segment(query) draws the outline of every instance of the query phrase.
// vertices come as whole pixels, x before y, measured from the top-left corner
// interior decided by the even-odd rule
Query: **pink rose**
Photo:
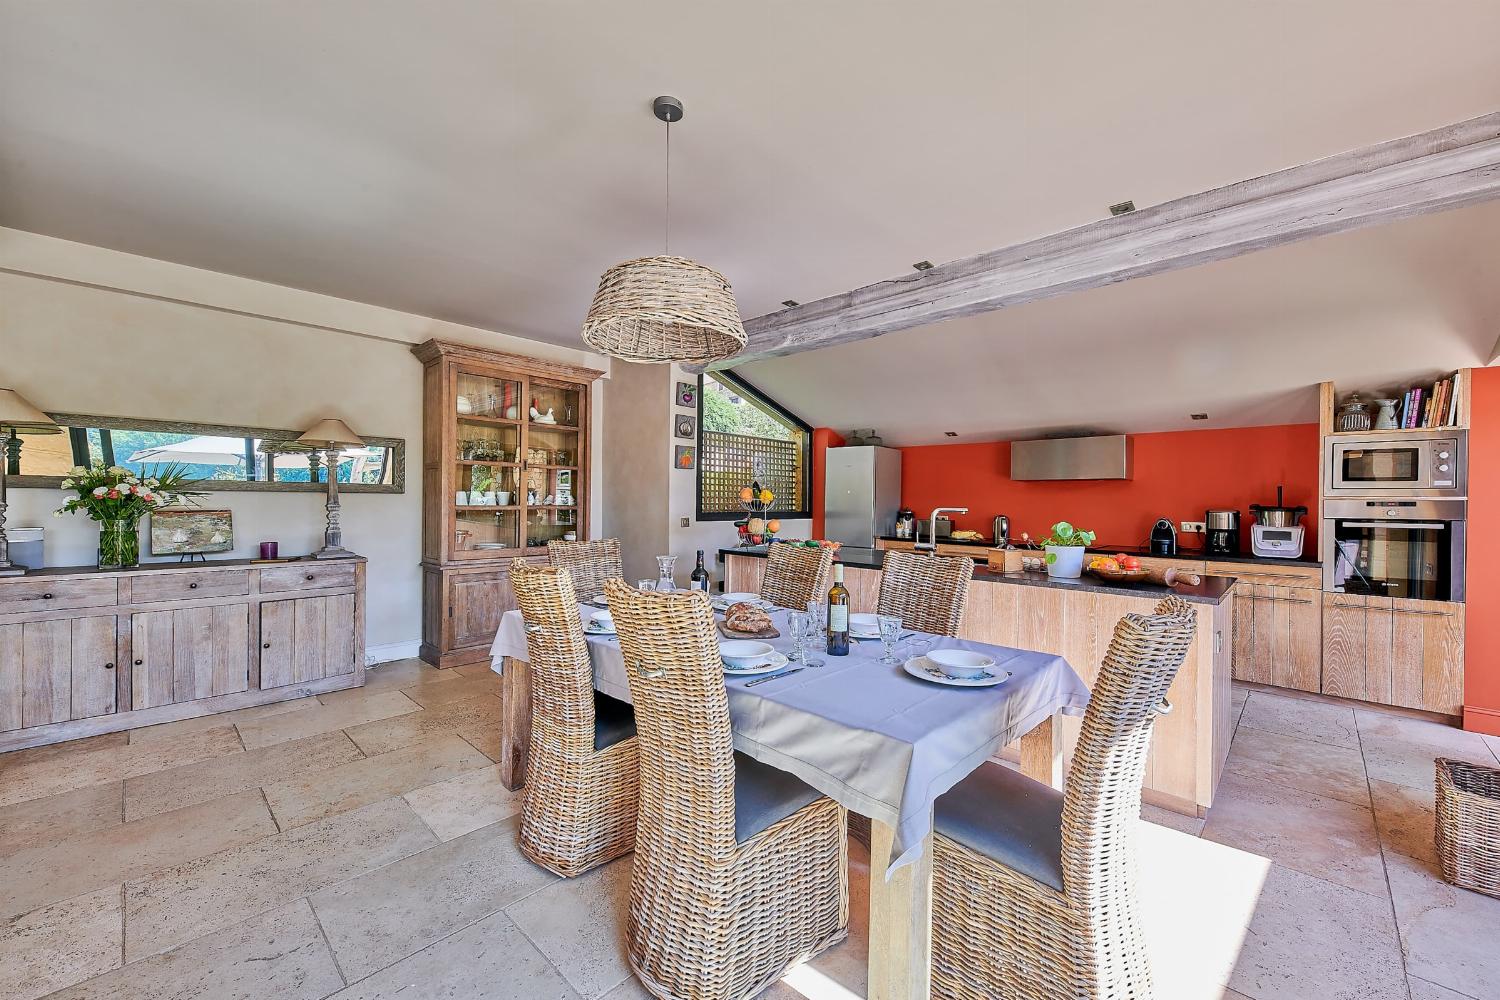
[[[108,491],[107,496],[110,499],[118,499],[120,495],[118,490],[112,489]]]

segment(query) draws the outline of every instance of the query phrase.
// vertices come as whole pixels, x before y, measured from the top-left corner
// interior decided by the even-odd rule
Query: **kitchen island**
[[[1234,578],[1207,574],[1197,586],[1166,587],[1147,583],[1113,583],[1089,577],[1076,581],[1057,581],[1041,573],[1004,573],[976,565],[960,634],[963,638],[1063,655],[1087,684],[1094,681],[1118,620],[1128,613],[1150,613],[1162,597],[1175,593],[1195,607],[1198,635],[1168,694],[1173,710],[1157,719],[1142,795],[1150,802],[1190,815],[1202,815],[1210,805],[1227,755],[1231,733],[1230,655],[1234,605]],[[838,551],[853,612],[876,610],[884,550],[845,546]],[[725,592],[757,592],[764,574],[766,547],[720,549]],[[1079,719],[1062,718],[1057,721],[1065,767],[1078,734]]]

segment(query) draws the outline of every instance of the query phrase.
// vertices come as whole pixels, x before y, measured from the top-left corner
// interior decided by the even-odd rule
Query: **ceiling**
[[[0,0],[0,224],[571,346],[601,270],[619,260],[661,250],[663,131],[648,109],[657,93],[682,97],[688,118],[672,132],[672,248],[729,274],[746,317],[906,273],[914,260],[946,261],[1084,224],[1125,198],[1144,206],[1500,109],[1500,5],[1490,0],[1269,0],[1214,11],[1187,0],[1128,5],[867,2],[543,3],[258,0],[252,4],[93,0]],[[1295,328],[1298,352],[1279,360],[1313,381],[1308,334],[1364,327],[1371,301],[1388,303],[1381,316],[1468,315],[1485,308],[1439,269],[1411,259],[1411,246],[1434,237],[1420,223],[1308,244],[1340,248],[1345,264],[1300,256],[1296,265],[1351,272],[1326,290],[1299,275],[1235,261],[952,324],[950,356],[979,353],[964,370],[1018,375],[1049,399],[1067,392],[1056,371],[1127,371],[1170,398],[1156,412],[1124,405],[1074,418],[1165,423],[1188,402],[1184,378],[1242,353],[1228,337],[1252,338],[1293,311],[1281,292],[1235,286],[1242,265],[1305,284]],[[811,418],[838,398],[810,375],[865,364],[851,379],[910,369],[914,332],[752,368]],[[1224,418],[1249,421],[1279,411],[1287,380],[1246,376]],[[973,435],[1044,426],[1041,404],[974,418]],[[838,426],[895,424],[866,415],[866,392],[826,419]],[[1360,261],[1408,268],[1392,283],[1360,281]],[[1086,329],[1120,342],[1120,369],[1090,363],[1116,349],[1079,340]],[[1185,345],[1163,363],[1155,352],[1169,332]],[[1011,330],[1067,322],[1051,339]],[[1067,343],[1081,356],[1065,360],[1036,348]],[[1479,227],[1452,220],[1452,235],[1477,239]],[[953,397],[923,398],[916,409],[936,412]],[[1102,325],[1070,310],[1118,312]],[[1432,326],[1439,340],[1484,337]],[[1149,289],[1182,298],[1153,309]]]

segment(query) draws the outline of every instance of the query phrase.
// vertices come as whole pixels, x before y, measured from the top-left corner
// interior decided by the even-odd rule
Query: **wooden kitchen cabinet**
[[[1338,696],[1453,715],[1462,715],[1465,604],[1330,593],[1323,595],[1323,693]]]
[[[115,617],[111,615],[53,619],[0,625],[0,732],[109,715],[116,711],[117,695]]]
[[[260,687],[265,689],[316,681],[353,672],[355,667],[351,642],[355,611],[352,594],[270,601],[261,606],[260,623],[261,654]]]
[[[1313,692],[1319,691],[1321,676],[1321,628],[1322,610],[1318,592],[1314,590],[1253,583],[1242,579],[1235,586],[1233,641],[1233,675],[1234,679]]]

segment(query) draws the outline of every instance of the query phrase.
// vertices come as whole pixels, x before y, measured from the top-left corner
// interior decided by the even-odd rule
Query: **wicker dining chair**
[[[518,558],[512,565],[511,579],[525,626],[531,678],[532,734],[520,831],[520,849],[530,860],[563,877],[573,877],[632,850],[635,838],[638,794],[638,755],[633,712],[630,705],[594,691],[592,667],[569,570],[535,565]]]
[[[1150,968],[1138,915],[1136,836],[1146,756],[1156,714],[1171,710],[1164,697],[1194,640],[1195,620],[1189,604],[1170,596],[1151,615],[1127,614],[1118,623],[1093,689],[1063,792],[993,762],[984,765],[937,800],[934,816],[932,994],[951,1000],[1147,1000],[1153,995]]]
[[[568,569],[573,576],[573,585],[580,601],[592,601],[604,592],[604,581],[611,578],[623,579],[624,574],[619,540],[615,538],[587,541],[550,540],[547,544],[549,565]]]
[[[741,1000],[759,993],[794,965],[843,939],[847,933],[849,902],[844,808],[792,775],[733,750],[727,695],[710,603],[707,595],[641,593],[621,582],[609,582],[607,594],[625,663],[636,714],[640,752],[640,808],[628,917],[628,953],[631,966],[647,991],[664,1000]]]
[[[824,599],[830,587],[831,570],[834,552],[831,548],[821,546],[816,548],[779,542],[770,546],[765,573],[759,592],[760,597],[780,607],[801,611],[806,610],[811,602]]]
[[[888,549],[884,554],[877,606],[877,613],[900,615],[903,627],[940,635],[957,636],[961,625],[969,587],[973,575],[974,561],[966,557],[947,557]]]

